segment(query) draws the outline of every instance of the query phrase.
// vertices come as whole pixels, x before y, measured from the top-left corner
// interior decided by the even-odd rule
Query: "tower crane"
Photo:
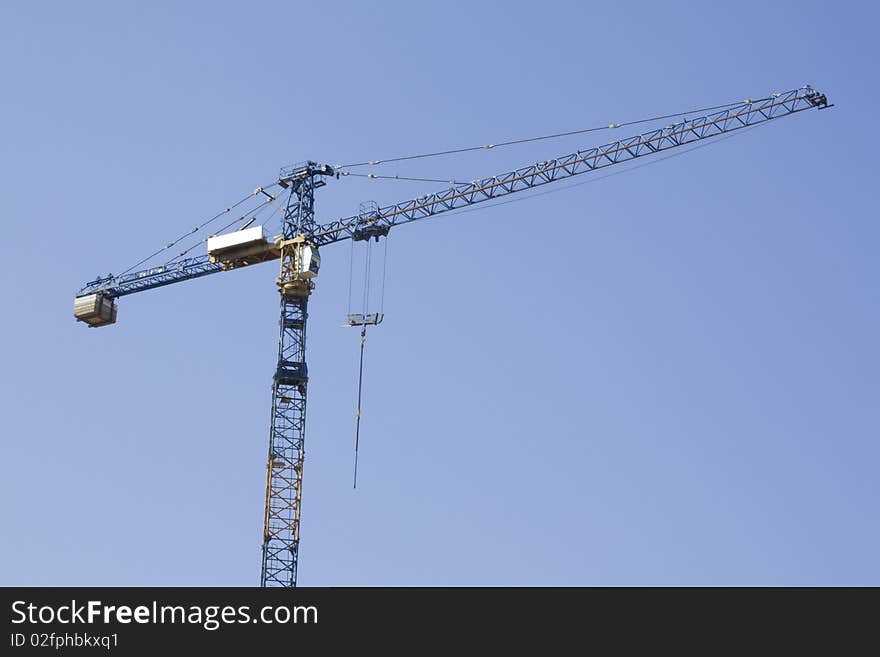
[[[501,174],[464,183],[454,183],[446,189],[380,208],[373,206],[355,215],[323,223],[315,221],[315,190],[347,174],[344,166],[334,166],[308,161],[283,169],[271,186],[257,188],[252,195],[267,204],[280,199],[283,210],[280,236],[267,240],[262,226],[248,227],[253,218],[240,230],[207,238],[207,253],[189,257],[187,251],[161,266],[97,278],[81,287],[74,300],[74,317],[94,328],[117,322],[117,299],[135,293],[272,260],[281,261],[276,284],[280,294],[279,344],[277,362],[272,378],[272,395],[262,542],[261,587],[295,587],[297,578],[308,379],[306,360],[306,333],[308,303],[320,265],[319,249],[347,240],[362,241],[386,237],[393,227],[595,171],[813,109],[830,107],[826,96],[808,85],[791,91],[694,112],[666,115],[684,118],[665,127],[537,163]],[[383,162],[374,160],[360,164],[377,165]]]

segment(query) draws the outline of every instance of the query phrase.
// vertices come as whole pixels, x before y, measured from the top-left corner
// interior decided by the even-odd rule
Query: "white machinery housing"
[[[207,251],[212,263],[221,263],[225,268],[230,268],[250,265],[280,257],[280,253],[275,245],[267,240],[264,234],[263,226],[253,227],[221,235],[210,236],[207,241]]]

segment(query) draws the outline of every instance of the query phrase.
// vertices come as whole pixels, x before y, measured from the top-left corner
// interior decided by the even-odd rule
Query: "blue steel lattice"
[[[306,331],[308,298],[314,283],[300,278],[294,257],[294,267],[290,267],[291,250],[286,245],[282,250],[281,274],[277,282],[281,295],[281,309],[278,359],[272,385],[272,407],[267,470],[261,576],[261,587],[295,587],[297,575],[308,377],[306,359]],[[314,190],[325,183],[316,176],[329,174],[330,169],[308,162],[287,171],[282,170],[281,183],[291,187],[282,229],[284,239],[290,239],[314,229]]]
[[[291,587],[296,585],[299,538],[308,376],[305,356],[308,295],[300,296],[282,294],[278,362],[272,383],[272,401],[262,553],[261,586]]]

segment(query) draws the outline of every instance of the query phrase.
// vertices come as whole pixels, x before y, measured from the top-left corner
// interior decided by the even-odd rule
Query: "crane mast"
[[[176,258],[160,266],[119,276],[99,277],[83,286],[75,298],[74,317],[94,327],[115,323],[119,297],[272,259],[280,259],[280,272],[276,282],[280,295],[280,311],[278,356],[273,378],[262,546],[261,587],[294,587],[297,579],[307,401],[306,329],[308,317],[308,303],[320,264],[319,247],[345,240],[366,240],[386,236],[392,227],[682,146],[814,108],[823,109],[830,106],[825,95],[807,86],[790,91],[726,106],[721,110],[682,121],[639,135],[534,164],[504,174],[460,184],[435,193],[320,225],[315,221],[314,192],[330,177],[340,177],[339,169],[309,161],[282,170],[275,184],[281,190],[274,196],[259,187],[253,194],[263,193],[272,201],[287,192],[281,235],[270,244],[259,234],[225,242],[212,252],[209,238],[208,255]]]
[[[292,587],[296,585],[301,510],[308,376],[306,361],[306,328],[308,316],[308,300],[314,286],[312,279],[317,273],[320,261],[304,234],[314,232],[314,190],[326,183],[319,177],[331,174],[331,169],[308,162],[282,172],[281,184],[291,186],[282,226],[282,237],[278,244],[280,251],[280,273],[276,282],[280,293],[280,310],[278,358],[272,385],[272,403],[266,475],[266,490],[262,550],[261,587]]]

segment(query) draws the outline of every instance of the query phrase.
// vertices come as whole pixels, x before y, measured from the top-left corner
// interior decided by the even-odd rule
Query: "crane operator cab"
[[[299,252],[298,265],[299,272],[302,278],[309,279],[316,277],[319,271],[321,259],[317,247],[305,242],[300,248]]]

